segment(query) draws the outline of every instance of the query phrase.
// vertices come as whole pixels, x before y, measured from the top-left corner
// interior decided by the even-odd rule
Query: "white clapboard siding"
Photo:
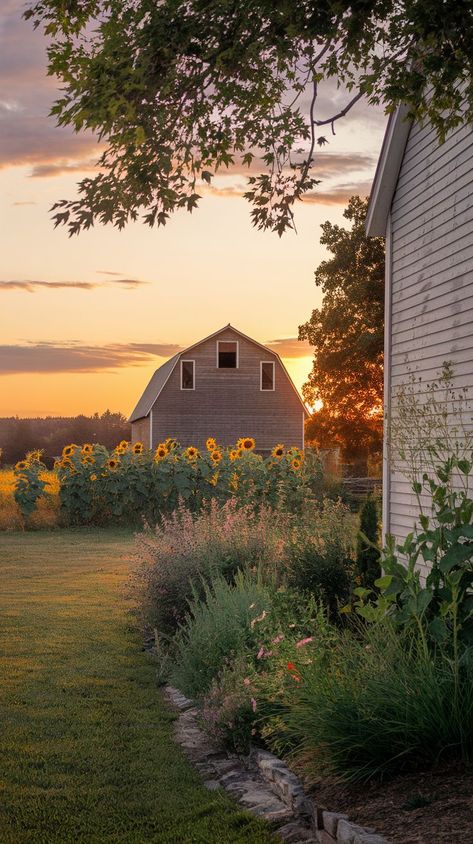
[[[473,132],[471,125],[460,126],[451,133],[443,145],[439,145],[434,131],[430,127],[415,125],[411,127],[391,207],[390,224],[391,260],[391,288],[389,301],[391,328],[387,358],[390,362],[390,414],[396,415],[396,389],[409,381],[409,373],[422,378],[419,388],[420,398],[427,393],[421,387],[439,376],[444,360],[453,362],[456,388],[473,389]],[[418,516],[418,502],[405,475],[391,467],[387,475],[388,529],[400,541],[411,531]],[[459,422],[453,407],[449,407],[452,428]]]

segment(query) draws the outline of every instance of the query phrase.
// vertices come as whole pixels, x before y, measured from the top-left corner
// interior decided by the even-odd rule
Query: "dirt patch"
[[[473,769],[462,766],[446,765],[433,770],[410,773],[385,782],[351,786],[329,783],[321,783],[311,789],[311,794],[318,805],[331,811],[346,813],[352,821],[364,826],[374,827],[378,833],[383,835],[396,844],[473,844]]]

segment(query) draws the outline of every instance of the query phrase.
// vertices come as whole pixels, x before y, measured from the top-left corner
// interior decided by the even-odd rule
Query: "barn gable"
[[[216,436],[222,444],[230,444],[238,435],[254,435],[261,450],[270,449],[281,436],[290,444],[303,446],[303,421],[309,414],[279,355],[228,324],[218,331],[186,348],[156,371],[131,416],[135,436],[155,444],[168,436],[174,436],[184,442],[201,445],[207,436]],[[219,366],[217,361],[218,349],[223,349],[222,343],[233,343],[239,358],[236,366],[229,368]],[[195,380],[195,389],[182,389],[182,368],[187,362]],[[274,373],[274,390],[262,390],[263,364],[268,364],[270,372]]]

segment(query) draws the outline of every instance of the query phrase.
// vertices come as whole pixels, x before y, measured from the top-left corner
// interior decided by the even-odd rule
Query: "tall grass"
[[[356,781],[397,773],[404,770],[432,764],[449,757],[461,758],[466,761],[473,760],[473,671],[470,663],[463,666],[460,687],[456,695],[456,670],[448,657],[440,652],[428,658],[414,637],[404,638],[387,623],[372,625],[359,637],[348,631],[341,634],[335,648],[302,670],[302,679],[284,718],[288,742],[304,760],[312,760],[313,771],[328,770],[345,779]]]
[[[260,583],[240,572],[236,575],[235,586],[229,585],[223,578],[215,579],[211,585],[204,585],[204,601],[194,592],[194,600],[190,603],[188,616],[175,638],[175,665],[172,675],[173,682],[185,693],[193,697],[199,697],[209,689],[213,680],[229,662],[249,648],[256,646],[258,633],[253,622],[270,604],[269,593]]]

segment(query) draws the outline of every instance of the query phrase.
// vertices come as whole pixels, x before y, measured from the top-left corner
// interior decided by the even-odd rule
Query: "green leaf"
[[[447,550],[444,556],[440,559],[439,566],[440,570],[445,573],[450,571],[455,565],[460,565],[466,561],[473,559],[473,544],[466,544],[458,543]]]

